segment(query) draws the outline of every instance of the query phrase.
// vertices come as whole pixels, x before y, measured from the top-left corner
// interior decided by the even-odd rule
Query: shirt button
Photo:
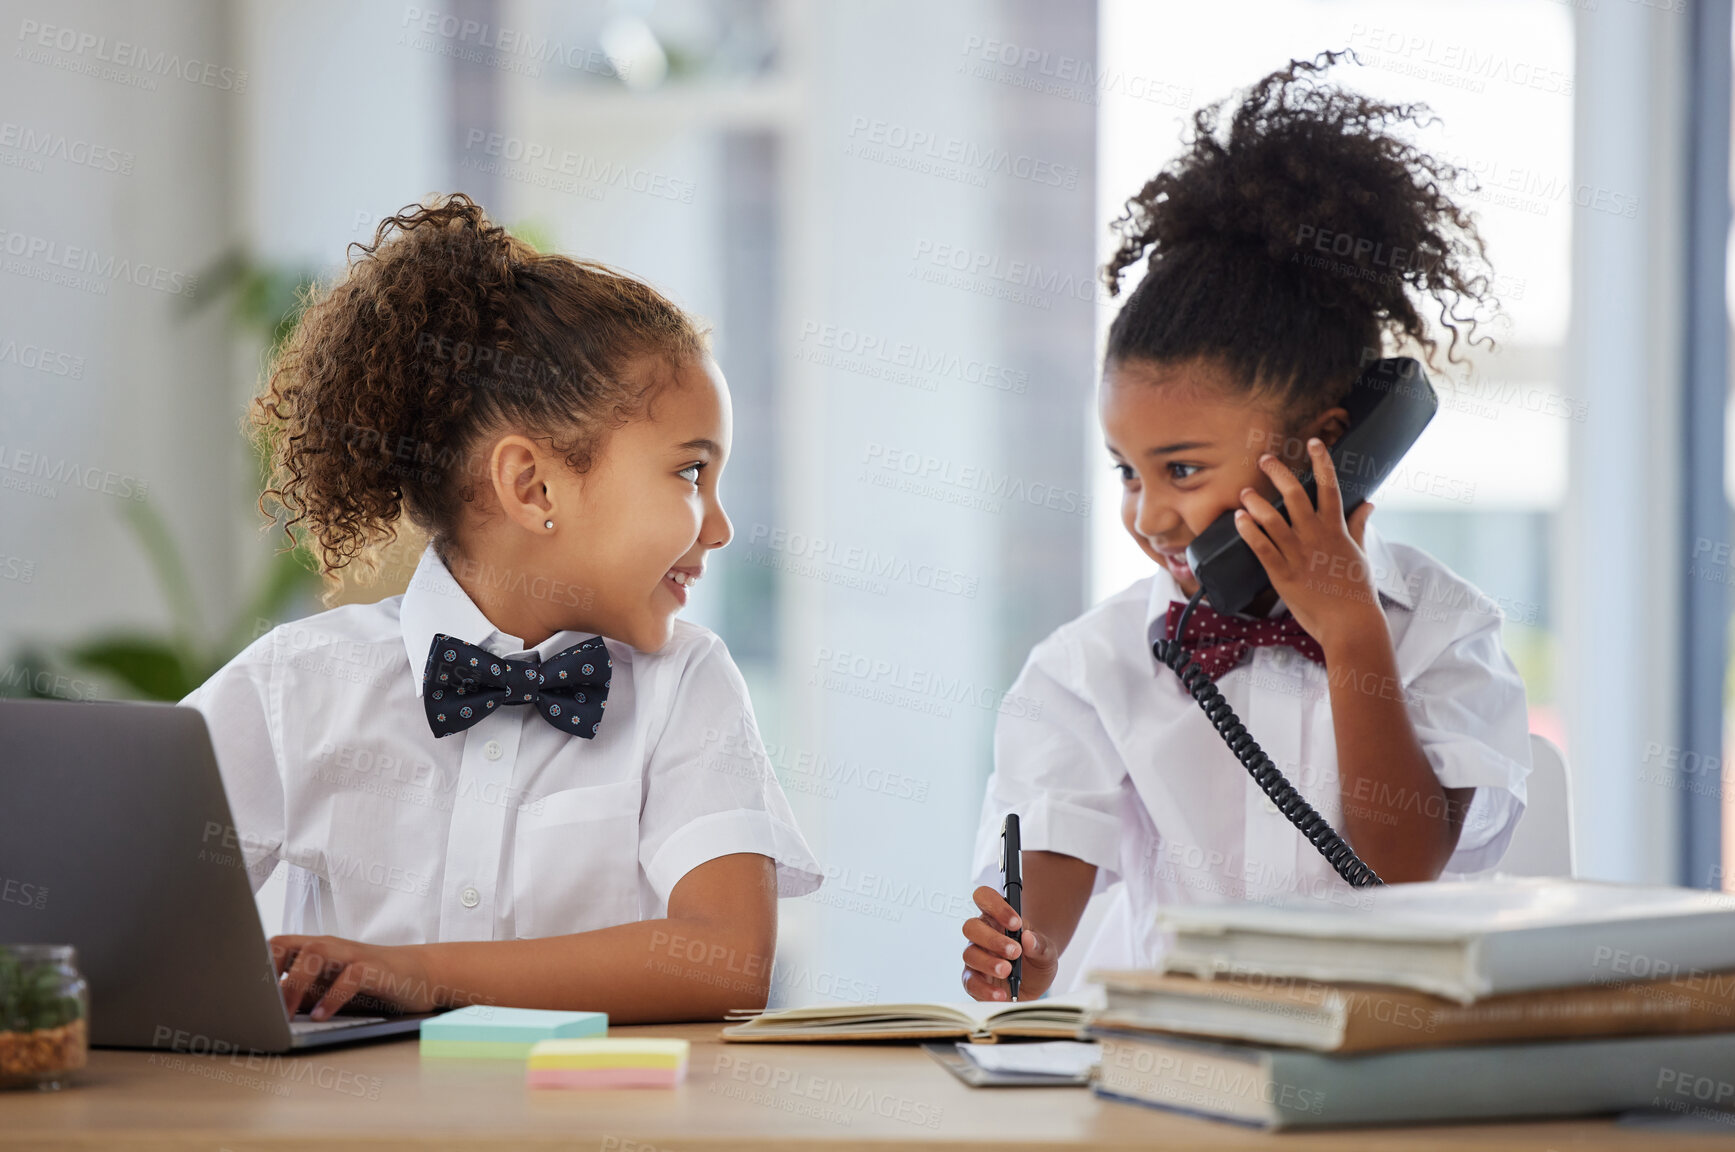
[[[480,903],[480,894],[474,886],[467,886],[460,892],[460,900],[465,908],[474,908]]]
[[[502,748],[499,742],[494,740],[489,740],[484,747],[484,755],[488,760],[493,761],[500,759],[502,755]]]

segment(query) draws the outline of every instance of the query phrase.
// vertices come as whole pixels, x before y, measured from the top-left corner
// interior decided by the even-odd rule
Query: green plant
[[[201,293],[184,301],[182,315],[197,314],[215,301],[227,299],[229,316],[236,326],[263,340],[266,360],[273,356],[294,331],[317,277],[317,271],[306,267],[280,266],[257,260],[239,249],[228,249],[197,275]]]
[[[122,504],[124,521],[145,555],[170,615],[170,631],[117,630],[52,649],[30,645],[15,656],[0,693],[62,697],[69,672],[78,696],[94,695],[93,682],[80,680],[80,673],[96,677],[130,695],[149,700],[180,700],[282,616],[295,600],[318,585],[317,568],[306,546],[274,551],[247,601],[233,618],[214,627],[201,617],[185,561],[162,516],[149,501],[137,500]],[[233,324],[262,343],[266,363],[294,330],[316,277],[310,270],[276,267],[256,261],[237,250],[225,253],[199,275],[206,290],[186,307],[189,313],[226,299]],[[255,441],[256,481],[262,480],[268,467]]]
[[[27,962],[5,947],[0,945],[0,1031],[26,1032],[60,1027],[82,1016],[82,1004],[77,996],[64,994],[64,972],[53,962]]]
[[[275,549],[247,602],[233,618],[214,628],[201,618],[185,562],[161,514],[146,500],[123,503],[125,522],[146,557],[171,616],[169,633],[140,630],[113,631],[53,649],[29,645],[16,654],[0,684],[0,695],[64,696],[69,671],[75,695],[94,695],[94,682],[78,680],[79,673],[96,677],[139,699],[178,701],[201,684],[258,635],[284,617],[298,597],[311,593],[319,583],[317,566],[304,541],[289,550]],[[317,283],[318,273],[311,268],[270,264],[231,248],[198,273],[199,295],[183,303],[182,316],[189,316],[225,300],[230,321],[261,346],[261,364],[267,365],[295,329]],[[535,221],[523,221],[511,230],[544,251],[552,247],[552,232]],[[263,439],[250,440],[256,459],[255,493],[263,487],[268,468]]]
[[[248,602],[211,640],[195,606],[184,563],[161,517],[151,505],[140,501],[126,507],[126,519],[149,559],[157,583],[170,607],[173,626],[169,636],[145,632],[114,632],[70,646],[61,655],[61,661],[74,670],[110,676],[143,699],[180,700],[283,615],[297,595],[317,583],[317,574],[305,548],[275,552]]]

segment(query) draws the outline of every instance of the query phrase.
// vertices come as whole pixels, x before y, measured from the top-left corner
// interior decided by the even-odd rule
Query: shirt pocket
[[[517,824],[514,869],[516,935],[521,938],[552,936],[594,930],[640,919],[638,849],[642,786],[638,778],[614,783],[557,791],[520,810]]]

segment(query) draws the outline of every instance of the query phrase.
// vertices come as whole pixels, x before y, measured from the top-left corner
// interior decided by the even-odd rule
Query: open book
[[[723,1029],[722,1038],[727,1041],[779,1042],[966,1039],[988,1043],[1006,1037],[1075,1038],[1087,1011],[1101,1006],[1101,990],[1091,989],[1084,992],[1014,1003],[972,1002],[958,1004],[918,1003],[871,1005],[822,1005],[756,1013],[732,1013],[729,1019],[741,1021]]]

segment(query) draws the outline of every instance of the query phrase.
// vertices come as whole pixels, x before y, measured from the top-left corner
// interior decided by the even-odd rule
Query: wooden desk
[[[616,1029],[614,1034],[686,1036],[694,1045],[687,1083],[680,1090],[529,1091],[517,1062],[421,1061],[413,1038],[286,1057],[212,1057],[97,1050],[77,1086],[54,1094],[0,1093],[0,1148],[202,1149],[247,1152],[317,1148],[440,1149],[523,1147],[588,1149],[603,1152],[790,1149],[1044,1149],[1055,1148],[1199,1150],[1429,1150],[1453,1148],[1529,1152],[1625,1149],[1673,1152],[1731,1148],[1735,1126],[1690,1134],[1616,1125],[1610,1120],[1273,1134],[1096,1099],[1085,1089],[968,1089],[915,1046],[723,1045],[714,1025]]]

